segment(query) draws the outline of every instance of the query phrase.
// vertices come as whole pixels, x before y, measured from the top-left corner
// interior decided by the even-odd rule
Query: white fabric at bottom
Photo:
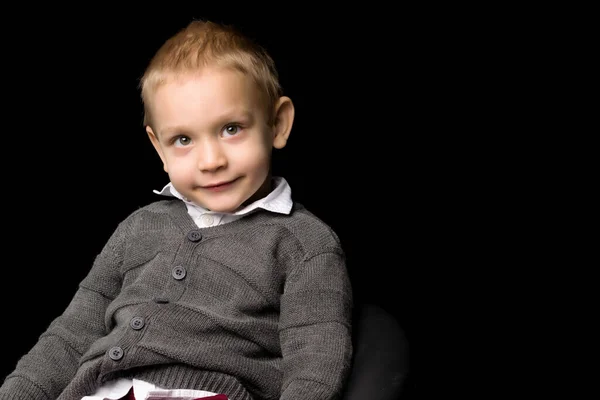
[[[81,400],[114,400],[119,399],[126,395],[133,386],[134,395],[137,400],[189,400],[216,395],[216,393],[200,390],[179,389],[173,390],[168,390],[160,388],[153,384],[135,379],[132,380],[121,378],[105,384],[92,395],[83,397]]]
[[[175,390],[160,390],[150,391],[145,399],[148,400],[192,400],[205,397],[217,395],[211,392],[199,390],[177,389]]]

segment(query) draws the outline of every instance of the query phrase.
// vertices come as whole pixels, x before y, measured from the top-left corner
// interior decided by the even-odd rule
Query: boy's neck
[[[273,181],[271,173],[269,173],[260,188],[246,201],[238,208],[238,210],[243,208],[269,195],[273,189]]]

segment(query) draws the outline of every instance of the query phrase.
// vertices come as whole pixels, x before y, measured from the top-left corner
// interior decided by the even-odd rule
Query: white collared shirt
[[[274,189],[265,197],[256,201],[233,213],[224,213],[211,211],[195,204],[182,196],[174,187],[170,181],[161,191],[153,190],[156,194],[175,197],[181,199],[186,205],[189,214],[200,228],[215,226],[233,221],[243,217],[253,212],[258,208],[262,208],[269,211],[285,214],[289,214],[292,208],[291,189],[289,185],[285,179],[281,177],[273,177]]]
[[[188,213],[193,219],[199,228],[215,226],[234,221],[247,215],[259,208],[278,213],[287,214],[291,212],[293,204],[291,196],[291,188],[285,179],[281,177],[273,177],[274,188],[267,196],[252,203],[233,213],[214,212],[197,205],[184,198],[174,187],[170,181],[162,190],[152,190],[155,194],[179,198],[186,204]],[[166,390],[149,383],[136,379],[119,378],[115,380],[107,382],[92,395],[83,397],[82,400],[92,400],[119,399],[127,394],[133,386],[134,397],[140,400],[149,399],[190,398],[190,399],[206,397],[217,394],[206,391],[181,389],[177,390]]]

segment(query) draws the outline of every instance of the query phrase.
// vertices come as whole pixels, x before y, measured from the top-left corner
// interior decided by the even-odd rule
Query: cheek
[[[248,171],[262,172],[268,169],[270,161],[270,152],[262,145],[258,145],[239,153],[236,157],[238,166]]]
[[[169,171],[169,175],[172,180],[184,180],[189,178],[193,174],[193,170],[192,166],[193,162],[188,159],[180,157],[176,158],[171,157],[167,157],[167,166]]]

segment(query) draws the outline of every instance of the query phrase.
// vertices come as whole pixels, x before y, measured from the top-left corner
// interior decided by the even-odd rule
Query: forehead
[[[156,123],[166,122],[173,119],[182,119],[181,124],[187,119],[218,117],[225,113],[240,111],[255,113],[263,112],[260,93],[258,86],[251,78],[239,71],[231,69],[208,67],[196,73],[190,73],[168,76],[166,80],[155,89],[151,102],[154,118]]]

